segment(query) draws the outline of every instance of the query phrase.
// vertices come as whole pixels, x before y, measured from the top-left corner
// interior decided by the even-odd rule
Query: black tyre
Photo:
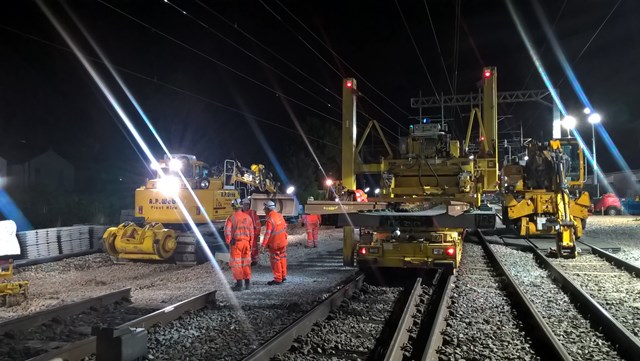
[[[614,207],[608,207],[605,212],[605,214],[610,216],[614,216],[619,214],[618,210]]]

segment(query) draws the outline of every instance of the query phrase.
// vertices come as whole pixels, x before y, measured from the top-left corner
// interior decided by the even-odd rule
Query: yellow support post
[[[342,126],[342,181],[343,185],[346,189],[355,190],[356,188],[355,168],[356,150],[356,106],[357,84],[354,78],[346,78],[343,82]],[[343,266],[354,266],[354,230],[353,226],[345,226],[343,229]]]

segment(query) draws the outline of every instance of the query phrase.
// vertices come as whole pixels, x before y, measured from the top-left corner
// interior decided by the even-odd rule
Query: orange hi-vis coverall
[[[257,262],[259,257],[259,239],[261,231],[261,223],[258,215],[256,211],[252,209],[247,210],[242,212],[246,214],[251,218],[253,222],[254,228],[254,238],[251,247],[251,256],[252,262]]]
[[[243,280],[247,280],[251,278],[251,246],[254,236],[254,227],[253,220],[246,214],[240,211],[236,211],[231,216],[227,218],[224,229],[225,239],[226,243],[230,245],[230,256],[229,265],[232,271],[235,281]]]
[[[287,247],[288,237],[286,230],[287,225],[282,215],[273,210],[267,214],[265,224],[266,229],[265,232],[262,247],[268,247],[270,255],[270,259],[272,270],[274,277],[274,281],[281,282],[286,278],[287,274],[286,247]]]
[[[321,224],[321,216],[319,215],[309,214],[311,215],[303,215],[302,220],[306,227],[307,237],[307,247],[317,246],[318,242],[318,235],[319,227]]]

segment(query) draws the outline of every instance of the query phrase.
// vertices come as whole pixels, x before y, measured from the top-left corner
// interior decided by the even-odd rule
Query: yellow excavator
[[[0,221],[0,307],[9,307],[17,305],[21,303],[28,298],[29,281],[9,281],[13,276],[13,256],[20,255],[20,248],[18,240],[16,236],[17,227],[15,222],[10,220]]]
[[[157,175],[135,191],[135,215],[144,219],[144,227],[128,222],[108,229],[103,236],[104,250],[117,261],[134,260],[159,261],[168,261],[183,265],[192,265],[206,260],[203,250],[188,222],[188,217],[194,221],[203,237],[208,248],[213,252],[226,252],[221,230],[227,217],[232,214],[231,202],[235,199],[250,197],[252,209],[263,215],[263,203],[268,200],[276,202],[277,210],[285,216],[297,216],[297,208],[295,198],[291,195],[278,193],[279,185],[263,165],[254,164],[248,169],[235,160],[225,160],[223,169],[213,169],[193,155],[181,154],[172,154],[152,165]],[[179,201],[183,204],[188,214],[183,213],[179,207]]]
[[[505,194],[505,201],[503,207],[503,222],[508,226],[514,226],[521,236],[529,238],[553,234],[556,238],[556,253],[560,256],[573,258],[577,256],[576,240],[580,238],[586,225],[590,203],[589,193],[583,191],[584,175],[584,154],[579,144],[574,138],[562,138],[543,143],[532,142],[527,149],[527,160],[524,166],[517,164],[505,165],[503,169],[503,190]]]

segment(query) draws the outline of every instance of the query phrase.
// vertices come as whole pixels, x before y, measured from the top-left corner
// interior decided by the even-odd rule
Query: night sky
[[[407,128],[418,111],[409,107],[410,97],[434,94],[403,20],[403,15],[437,91],[451,95],[450,81],[460,95],[476,92],[483,66],[498,66],[498,90],[545,89],[504,2],[460,0],[460,22],[456,22],[456,0],[426,1],[443,56],[438,51],[423,1],[257,1],[153,0],[141,1],[104,0],[100,1],[66,1],[67,6],[114,65],[172,152],[194,154],[211,164],[232,156],[245,163],[269,161],[256,135],[262,133],[280,161],[300,142],[291,117],[299,119],[306,131],[312,119],[328,128],[339,128],[341,78],[353,75],[366,98],[359,98],[360,109],[396,133],[400,124]],[[4,2],[0,17],[0,121],[3,137],[0,154],[10,161],[51,148],[73,163],[81,173],[98,167],[113,167],[125,175],[146,174],[139,152],[114,110],[74,54],[34,1]],[[637,112],[640,78],[640,26],[636,15],[640,14],[640,1],[622,0],[588,47],[588,43],[619,0],[539,0],[550,24],[557,20],[554,32],[593,107],[603,116],[603,124],[633,170],[640,167],[639,147],[640,123]],[[580,110],[584,108],[563,73],[529,1],[514,1],[568,112],[581,116],[579,130],[590,146],[591,130]],[[500,130],[519,130],[521,123],[526,136],[540,139],[551,137],[551,108],[533,103],[501,106],[499,115],[511,115],[500,123]],[[87,56],[98,58],[60,1],[45,1]],[[115,92],[147,142],[153,138],[102,63],[91,61]],[[620,170],[599,138],[597,155],[605,171]],[[456,116],[453,127],[461,137],[466,123],[450,108],[445,116]],[[151,147],[156,157],[163,154],[155,142]],[[259,133],[250,124],[251,115],[255,121]],[[340,139],[321,139],[337,145]],[[367,117],[359,113],[363,127]]]

